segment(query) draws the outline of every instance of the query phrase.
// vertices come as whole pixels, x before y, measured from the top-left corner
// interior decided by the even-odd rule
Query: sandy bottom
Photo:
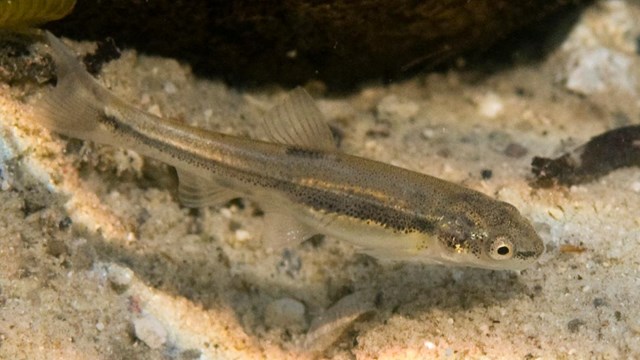
[[[268,250],[260,243],[264,219],[259,203],[239,199],[223,207],[195,211],[181,207],[176,198],[176,176],[171,168],[127,150],[99,146],[53,135],[29,121],[29,106],[24,104],[35,90],[0,85],[0,359],[184,359],[325,357],[341,359],[398,358],[640,358],[640,168],[621,169],[591,183],[568,188],[532,189],[530,163],[533,156],[555,156],[610,128],[640,123],[640,59],[635,41],[640,32],[638,3],[606,0],[587,10],[568,38],[542,62],[516,65],[491,73],[465,69],[418,77],[388,86],[370,85],[348,96],[328,98],[315,91],[318,105],[341,137],[340,150],[454,181],[513,204],[531,221],[545,242],[548,251],[535,266],[519,272],[454,268],[405,263],[382,264],[330,238],[317,238],[281,253]],[[255,136],[260,116],[287,93],[277,89],[243,92],[217,82],[198,79],[176,61],[127,53],[104,69],[100,79],[122,98],[147,111],[210,129],[243,136]],[[311,351],[303,346],[311,322],[340,300],[345,310],[317,334]],[[593,59],[595,70],[579,73],[586,59]]]

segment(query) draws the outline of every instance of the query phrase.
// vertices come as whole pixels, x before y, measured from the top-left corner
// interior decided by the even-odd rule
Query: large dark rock
[[[113,37],[118,45],[134,47],[141,51],[180,58],[192,64],[196,72],[223,77],[229,81],[251,85],[275,82],[287,85],[296,85],[314,79],[322,80],[331,87],[352,86],[365,79],[395,78],[414,68],[434,65],[470,49],[483,49],[517,29],[576,2],[569,0],[423,0],[339,0],[333,1],[311,0],[269,1],[259,0],[157,0],[151,1],[114,0],[97,2],[80,1],[71,15],[50,27],[54,32],[75,38],[100,40],[108,36]]]

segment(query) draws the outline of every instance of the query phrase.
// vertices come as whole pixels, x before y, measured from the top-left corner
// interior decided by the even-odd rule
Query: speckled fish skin
[[[200,197],[220,200],[239,195],[255,199],[269,211],[286,212],[301,229],[300,235],[323,233],[353,244],[361,251],[383,260],[411,261],[497,269],[522,269],[532,264],[544,251],[543,243],[530,224],[512,205],[498,201],[480,193],[440,179],[379,162],[345,154],[326,146],[308,146],[266,142],[205,131],[176,122],[159,118],[132,107],[112,94],[88,75],[62,43],[49,33],[48,37],[58,69],[58,84],[37,107],[36,117],[44,126],[65,135],[131,149],[177,167],[187,205],[201,204]],[[301,89],[291,93],[292,103],[315,108],[309,96]],[[311,122],[300,126],[299,131],[327,133],[328,127]],[[304,238],[288,239],[287,246]]]

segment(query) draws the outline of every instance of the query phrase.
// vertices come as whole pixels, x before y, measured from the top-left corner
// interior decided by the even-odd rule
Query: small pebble
[[[586,324],[582,319],[576,318],[577,319],[570,320],[567,325],[568,330],[572,333],[574,333],[578,332],[579,328],[584,325]]]
[[[105,326],[102,322],[98,322],[97,324],[96,322],[96,329],[99,331],[103,331],[105,327]]]
[[[226,208],[221,208],[219,211],[222,216],[227,219],[230,219],[232,217],[232,213],[230,209]]]
[[[598,307],[606,305],[606,301],[602,298],[595,298],[593,301],[593,303],[594,307],[598,308]]]
[[[163,325],[156,318],[149,314],[144,314],[140,317],[134,319],[133,324],[136,338],[137,338],[143,342],[152,349],[157,349],[167,342],[167,332]]]
[[[67,230],[72,224],[73,223],[71,218],[67,216],[60,220],[58,224],[58,228],[61,230]]]
[[[238,241],[243,242],[248,240],[251,238],[251,234],[246,230],[242,229],[239,229],[235,230],[235,237]]]
[[[164,85],[164,91],[168,94],[175,94],[177,91],[176,85],[169,81],[166,81]]]
[[[306,308],[304,304],[297,300],[290,298],[282,298],[269,303],[265,310],[265,322],[268,326],[288,329],[292,331],[301,331],[307,328],[307,321],[305,316]]]
[[[132,232],[128,232],[126,236],[126,241],[130,243],[136,241],[136,237],[134,233]]]
[[[505,149],[504,152],[505,155],[512,158],[520,158],[524,156],[528,153],[528,149],[521,145],[516,143],[509,143]]]
[[[432,128],[425,128],[421,133],[422,138],[426,140],[428,140],[432,139],[435,135],[435,130]]]
[[[482,96],[478,101],[478,112],[482,115],[488,118],[494,118],[501,114],[504,110],[504,106],[502,100],[499,96],[494,93],[489,93]]]
[[[488,169],[483,169],[481,172],[481,176],[483,180],[486,180],[491,179],[493,175],[492,170]]]
[[[159,105],[155,104],[153,104],[147,108],[147,112],[159,117],[163,117],[163,114],[161,110]]]
[[[12,188],[12,185],[10,181],[6,180],[2,180],[0,183],[0,190],[5,191],[6,191]]]
[[[108,273],[107,277],[110,282],[115,290],[121,292],[126,290],[130,285],[132,281],[133,277],[133,272],[131,269],[114,264],[110,264],[108,268]]]

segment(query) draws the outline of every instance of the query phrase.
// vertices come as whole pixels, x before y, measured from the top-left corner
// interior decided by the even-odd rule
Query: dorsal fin
[[[277,105],[268,112],[264,118],[265,128],[267,134],[270,139],[275,142],[288,145],[294,145],[306,148],[322,150],[334,150],[336,147],[331,131],[322,114],[315,104],[313,98],[302,88],[295,88],[283,102]]]

